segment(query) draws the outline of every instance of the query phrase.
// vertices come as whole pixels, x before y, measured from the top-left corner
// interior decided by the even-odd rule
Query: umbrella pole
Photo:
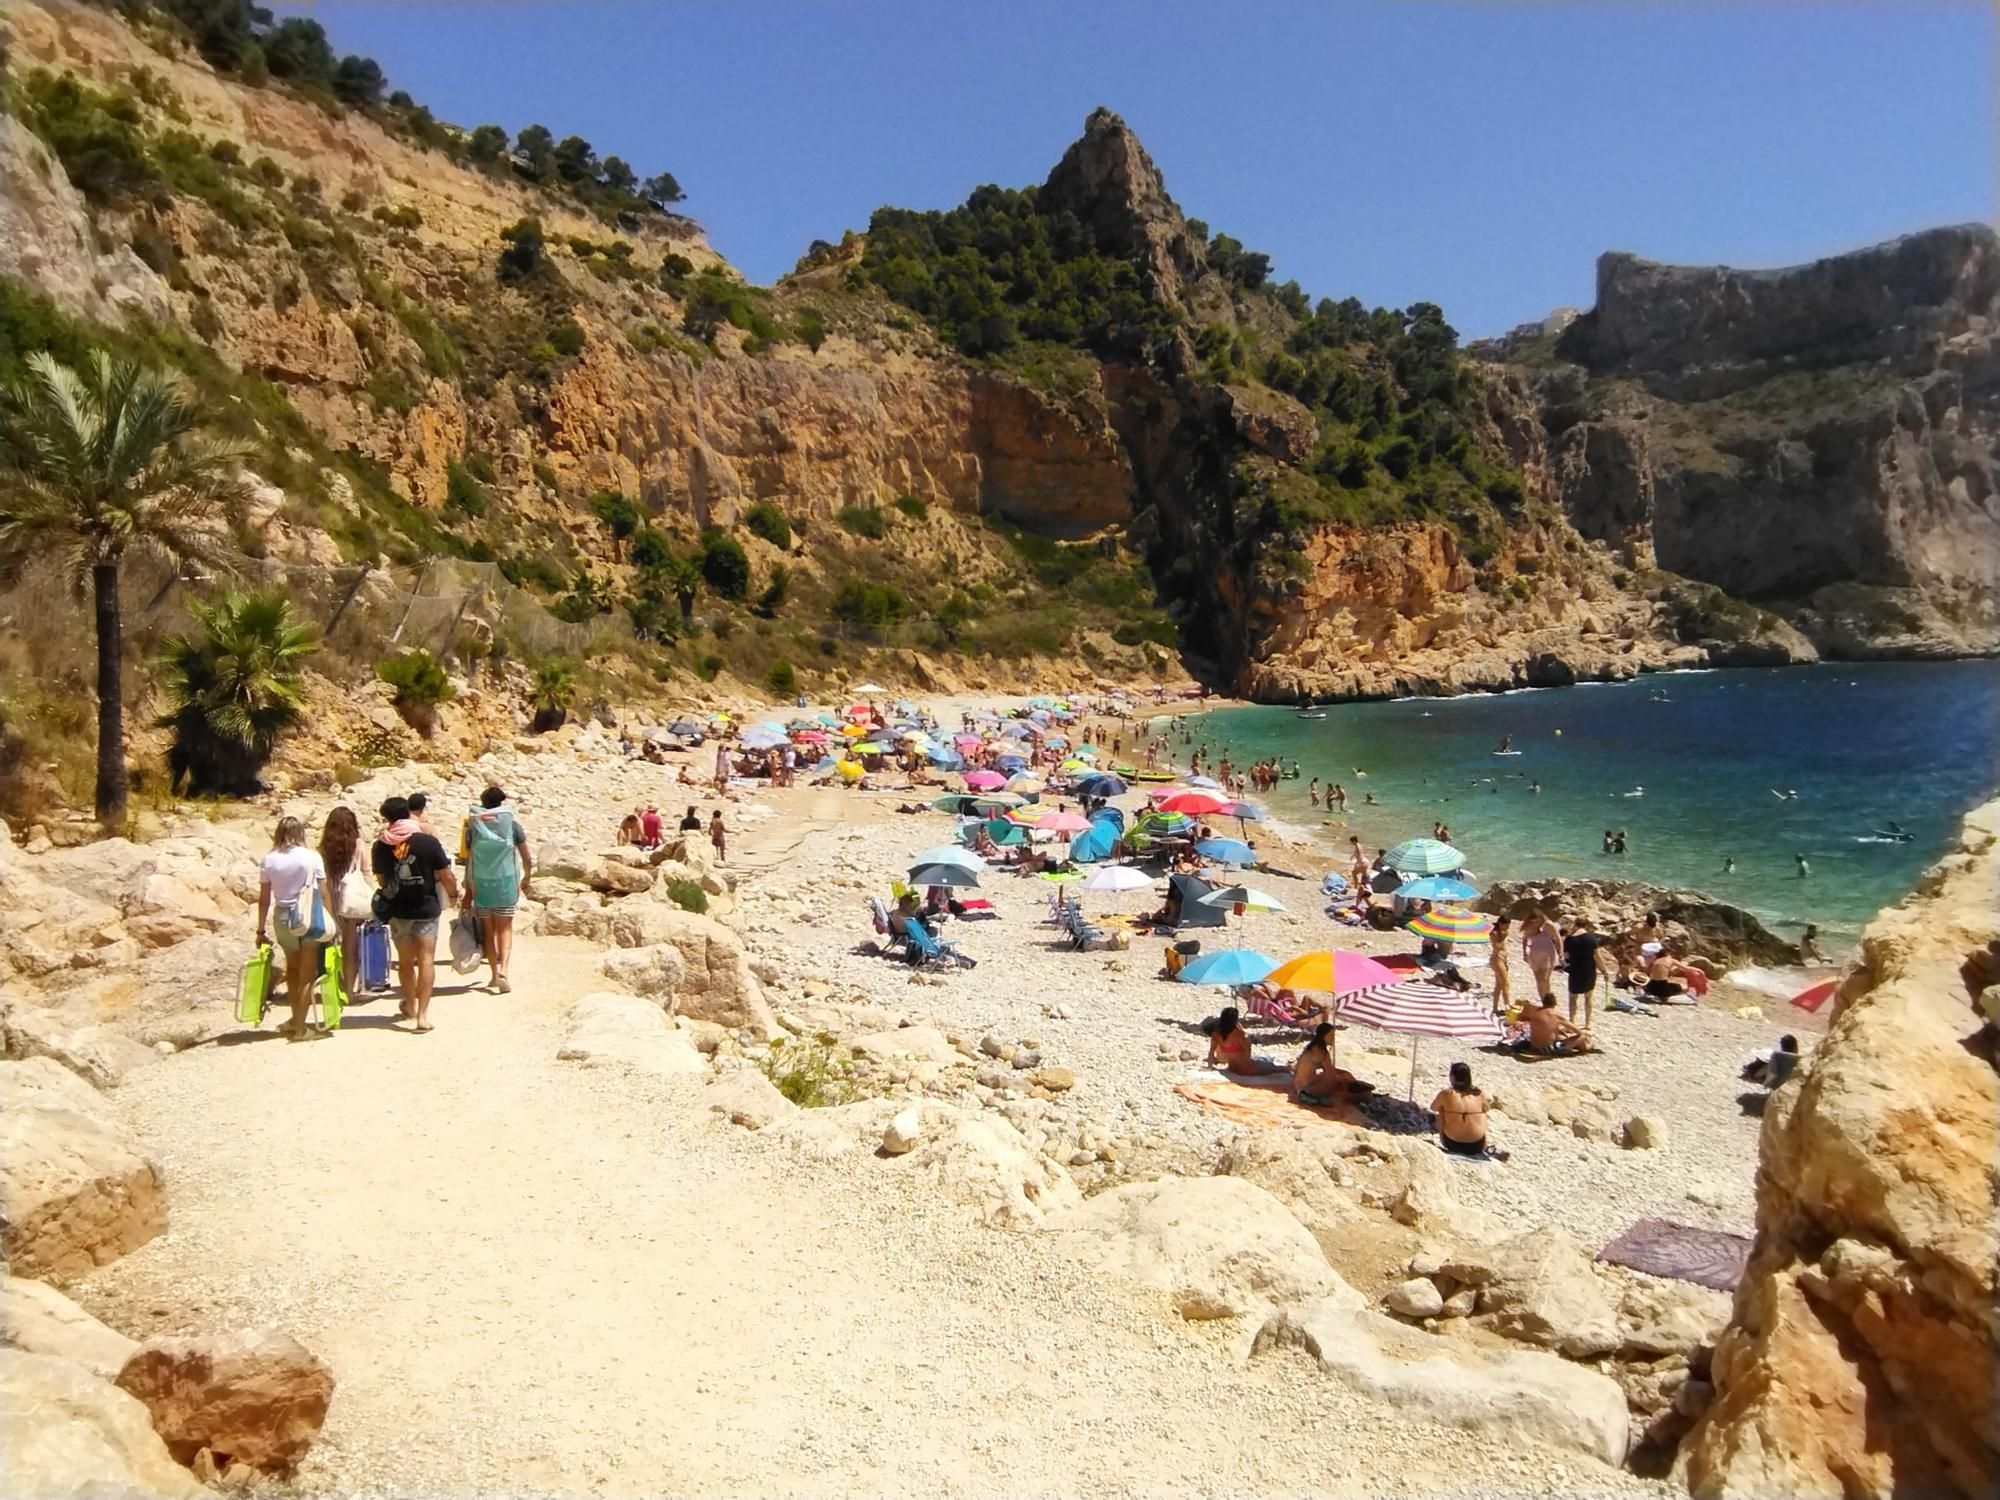
[[[1408,1087],[1406,1091],[1406,1100],[1412,1102],[1414,1097],[1414,1082],[1416,1070],[1419,1039],[1414,1033],[1412,1037],[1411,1060],[1411,1067]]]

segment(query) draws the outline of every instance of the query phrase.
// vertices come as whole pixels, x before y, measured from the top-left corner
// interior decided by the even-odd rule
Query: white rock
[[[81,1363],[103,1379],[114,1379],[140,1344],[103,1324],[60,1292],[43,1282],[9,1275],[0,1280],[0,1346],[30,1353],[59,1356]]]
[[[1296,1300],[1343,1292],[1358,1301],[1327,1262],[1312,1234],[1271,1193],[1235,1177],[1173,1178],[1114,1187],[1052,1222],[1050,1227],[1070,1238],[1077,1253],[1114,1276],[1167,1292],[1176,1310],[1189,1319],[1235,1316]]]
[[[557,1055],[559,1059],[595,1065],[618,1065],[661,1076],[704,1074],[706,1062],[688,1034],[672,1026],[658,1003],[635,996],[596,991],[577,1000],[568,1013],[566,1037]]]
[[[103,1119],[68,1110],[32,1106],[7,1109],[0,1123],[0,1245],[14,1274],[63,1280],[116,1259],[166,1230],[166,1205],[159,1174],[128,1133]]]
[[[1644,1149],[1658,1149],[1666,1146],[1668,1133],[1665,1120],[1654,1116],[1634,1116],[1626,1121],[1623,1130],[1623,1143],[1627,1148]]]
[[[726,1115],[732,1123],[753,1130],[760,1129],[785,1116],[796,1112],[797,1106],[780,1092],[760,1070],[740,1065],[713,1081],[704,1097],[711,1110]]]
[[[887,1155],[898,1156],[908,1153],[918,1145],[922,1137],[922,1118],[919,1110],[913,1107],[901,1111],[890,1120],[883,1132],[881,1148]]]
[[[912,1026],[865,1034],[854,1039],[850,1045],[855,1053],[881,1061],[895,1060],[928,1062],[948,1066],[964,1062],[963,1056],[936,1027]]]
[[[1383,1297],[1383,1304],[1390,1312],[1416,1319],[1435,1317],[1443,1313],[1444,1299],[1434,1282],[1418,1275],[1391,1288]]]
[[[10,1496],[86,1500],[137,1500],[141,1497],[167,1497],[171,1500],[209,1500],[211,1494],[173,1460],[153,1426],[146,1406],[73,1359],[0,1348],[0,1451],[5,1453],[5,1490]]]
[[[678,949],[669,944],[661,943],[638,948],[614,950],[604,955],[600,965],[605,976],[622,992],[644,997],[666,1000],[681,986],[685,976],[685,965]]]

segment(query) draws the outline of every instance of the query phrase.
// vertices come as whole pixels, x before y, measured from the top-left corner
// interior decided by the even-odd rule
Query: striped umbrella
[[[1385,864],[1402,874],[1444,874],[1463,868],[1465,856],[1454,847],[1433,838],[1418,838],[1399,843],[1386,852]]]
[[[1350,992],[1337,998],[1334,1008],[1342,1018],[1382,1030],[1404,1032],[1412,1036],[1410,1081],[1406,1097],[1413,1098],[1419,1037],[1428,1036],[1459,1038],[1492,1044],[1503,1040],[1504,1033],[1497,1017],[1482,998],[1421,980],[1406,980]]]
[[[1407,930],[1420,938],[1438,942],[1477,944],[1487,943],[1490,939],[1491,919],[1462,907],[1436,906],[1412,919]]]

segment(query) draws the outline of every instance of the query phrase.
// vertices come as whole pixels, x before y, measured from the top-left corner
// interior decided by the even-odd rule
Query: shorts
[[[299,950],[302,946],[316,948],[324,945],[333,940],[331,937],[322,937],[308,941],[302,932],[287,929],[283,924],[274,922],[271,928],[271,935],[278,949],[288,955]]]
[[[1307,1090],[1299,1090],[1296,1095],[1297,1102],[1308,1105],[1322,1107],[1330,1106],[1335,1102],[1331,1095]]]
[[[438,933],[439,918],[401,918],[391,917],[388,924],[392,938],[398,944],[421,938],[435,939]]]
[[[475,904],[470,910],[476,921],[488,918],[511,918],[517,913],[518,902],[510,902],[503,905],[488,906]]]
[[[1684,987],[1680,984],[1669,980],[1655,979],[1647,982],[1644,987],[1644,993],[1658,999],[1666,999],[1683,993]]]
[[[1474,1142],[1462,1142],[1440,1134],[1438,1138],[1440,1146],[1446,1153],[1470,1157],[1484,1157],[1487,1153],[1486,1141],[1482,1140]]]

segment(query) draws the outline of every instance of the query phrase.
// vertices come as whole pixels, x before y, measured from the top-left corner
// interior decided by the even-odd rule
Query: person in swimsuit
[[[1351,1075],[1335,1067],[1329,1043],[1335,1029],[1331,1024],[1323,1022],[1316,1026],[1293,1066],[1293,1096],[1298,1103],[1316,1106],[1332,1105],[1353,1093],[1355,1081]]]
[[[1537,910],[1529,913],[1522,924],[1522,954],[1535,980],[1534,992],[1538,995],[1551,992],[1553,971],[1561,953],[1561,931],[1547,914]]]
[[[1238,1009],[1232,1005],[1221,1012],[1211,1033],[1207,1063],[1226,1072],[1242,1074],[1259,1074],[1274,1071],[1276,1065],[1255,1056],[1249,1038],[1242,1028]]]
[[[1439,1146],[1449,1154],[1505,1160],[1506,1153],[1492,1150],[1487,1141],[1488,1103],[1480,1090],[1473,1086],[1469,1064],[1454,1061],[1449,1070],[1450,1087],[1439,1092],[1431,1102],[1430,1111],[1439,1133]]]
[[[1516,1051],[1530,1051],[1547,1056],[1573,1055],[1595,1050],[1590,1033],[1575,1026],[1556,1010],[1556,1001],[1553,993],[1544,993],[1538,1006],[1530,1007],[1524,1017],[1529,1034],[1515,1045]]]
[[[1497,1013],[1503,1013],[1511,1008],[1511,985],[1506,947],[1509,939],[1510,920],[1503,916],[1496,919],[1489,937],[1489,963],[1494,989],[1494,1008]]]

